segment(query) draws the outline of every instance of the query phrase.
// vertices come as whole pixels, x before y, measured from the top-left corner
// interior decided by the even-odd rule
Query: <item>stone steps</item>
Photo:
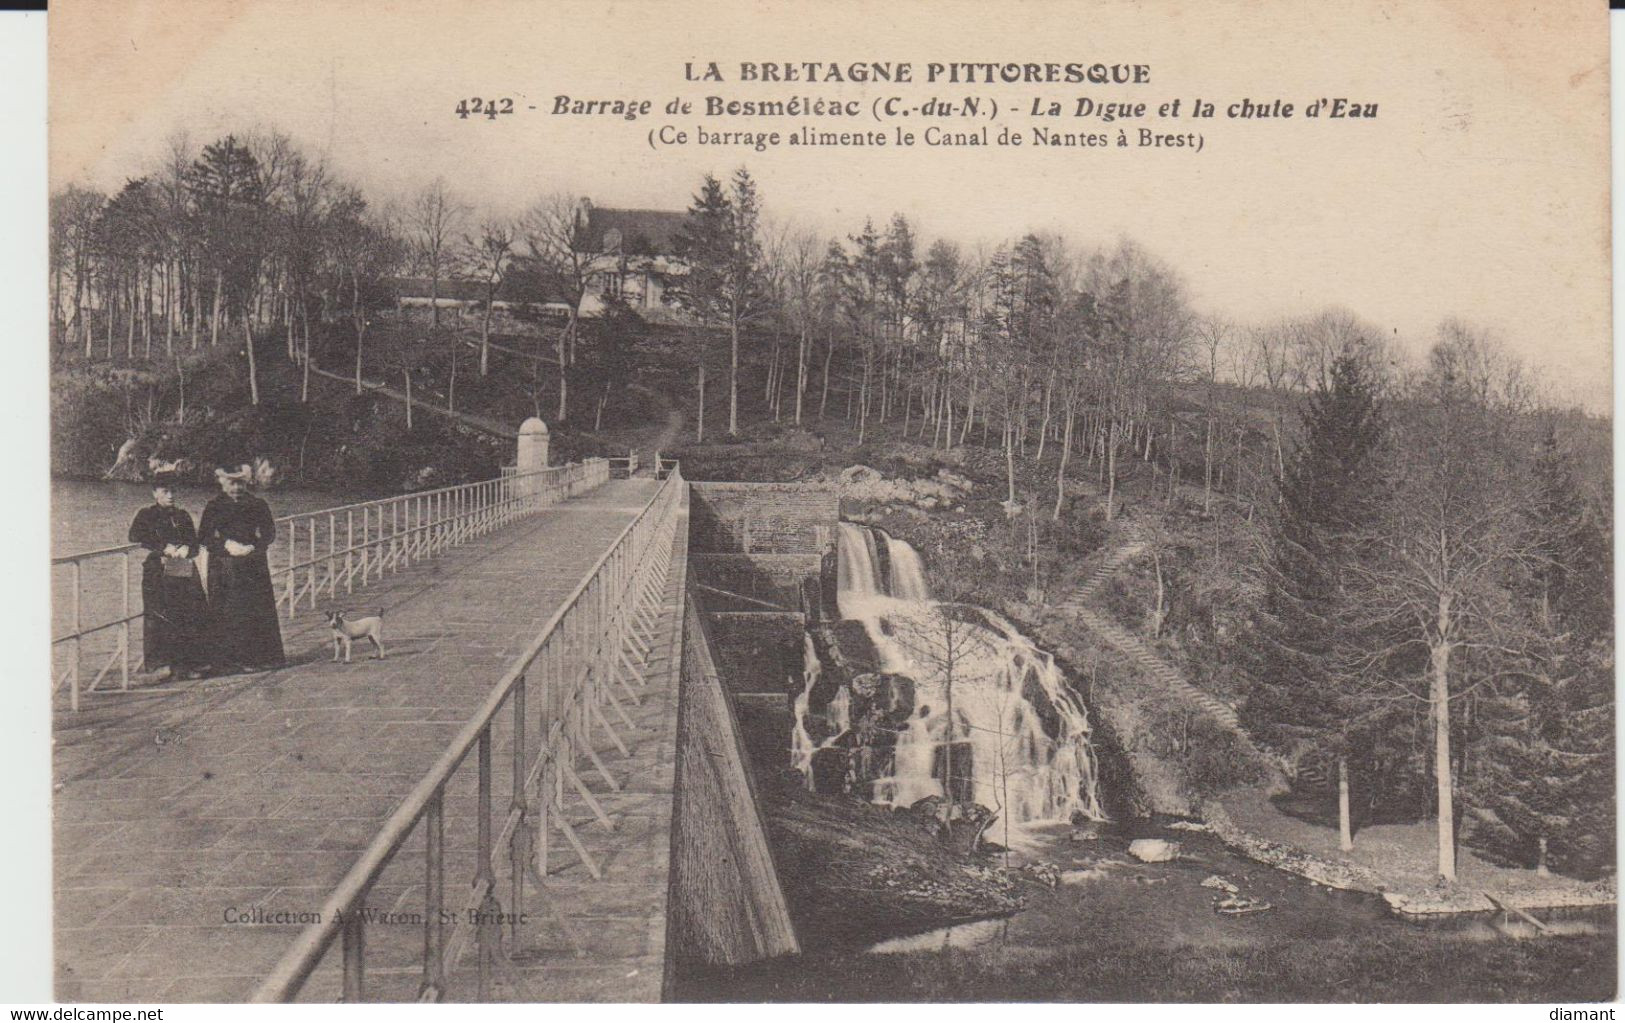
[[[1100,589],[1135,557],[1144,551],[1146,545],[1140,541],[1134,541],[1112,552],[1078,589],[1058,606],[1061,610],[1074,611],[1085,606],[1097,596]]]
[[[1233,707],[1190,684],[1177,669],[1170,665],[1148,644],[1089,605],[1108,581],[1145,550],[1146,541],[1134,539],[1110,553],[1085,582],[1066,599],[1055,606],[1055,610],[1075,618],[1133,662],[1143,673],[1162,685],[1166,690],[1202,711],[1222,725],[1233,730],[1240,730],[1239,720]]]

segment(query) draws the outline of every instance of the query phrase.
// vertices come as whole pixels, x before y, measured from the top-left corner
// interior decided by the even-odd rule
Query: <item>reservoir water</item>
[[[152,502],[150,485],[109,481],[51,480],[50,556],[59,557],[127,544],[130,521],[138,510]],[[123,557],[111,556],[89,561],[81,571],[79,590],[80,623],[88,626],[122,617]],[[352,494],[272,487],[260,493],[277,517],[308,512],[365,499]],[[52,638],[61,637],[72,630],[73,618],[72,568],[64,565],[52,567]],[[86,637],[81,646],[81,672],[96,673],[117,647],[120,630],[112,628]],[[176,504],[191,514],[195,525],[205,503],[219,491],[215,488],[185,484],[177,489]],[[140,563],[144,555],[130,555],[128,583],[132,613],[140,610]],[[53,646],[53,678],[60,677],[66,668],[70,644]],[[140,622],[130,628],[132,670],[140,664]],[[274,545],[271,552],[273,567],[287,554]]]

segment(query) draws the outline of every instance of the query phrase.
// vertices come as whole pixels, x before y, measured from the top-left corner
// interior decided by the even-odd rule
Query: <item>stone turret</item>
[[[520,425],[518,435],[516,465],[519,473],[523,474],[547,467],[549,463],[549,448],[550,440],[549,429],[540,418],[530,417]]]

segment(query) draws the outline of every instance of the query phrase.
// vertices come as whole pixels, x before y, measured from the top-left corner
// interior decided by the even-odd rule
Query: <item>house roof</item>
[[[604,207],[593,207],[589,210],[586,231],[588,244],[596,251],[646,255],[672,254],[675,250],[675,243],[686,219],[686,213],[679,211],[644,209],[619,209]]]

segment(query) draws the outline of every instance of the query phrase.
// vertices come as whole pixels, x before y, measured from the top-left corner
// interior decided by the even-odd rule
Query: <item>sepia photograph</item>
[[[1609,16],[1596,2],[1063,0],[1014,2],[469,0],[61,0],[50,5],[46,332],[12,339],[48,355],[48,378],[20,382],[49,401],[49,590],[19,597],[49,608],[50,990],[67,1003],[1542,1003],[1565,1019],[1609,1018],[1618,993]]]

